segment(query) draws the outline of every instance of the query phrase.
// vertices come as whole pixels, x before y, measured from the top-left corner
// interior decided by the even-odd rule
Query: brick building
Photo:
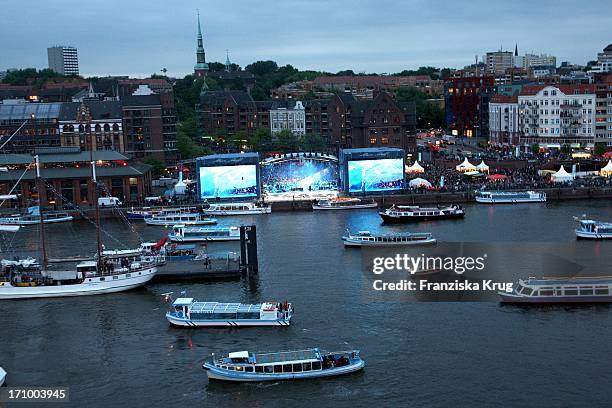
[[[488,106],[490,97],[495,93],[494,77],[484,76],[478,77],[468,77],[450,78],[445,84],[445,116],[447,128],[454,136],[472,138],[480,138],[488,136],[489,113]]]

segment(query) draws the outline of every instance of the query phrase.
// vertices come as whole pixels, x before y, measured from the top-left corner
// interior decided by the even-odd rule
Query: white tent
[[[468,161],[467,156],[462,163],[456,166],[456,170],[460,172],[473,171],[478,169]]]
[[[600,171],[600,175],[604,177],[608,177],[612,176],[612,160],[609,160],[609,161],[606,166],[601,169]]]
[[[408,173],[424,173],[425,171],[425,169],[417,162],[419,161],[415,161],[415,163],[410,166],[406,166],[406,167],[405,171]]]
[[[483,173],[489,173],[489,166],[484,163],[484,160],[482,160],[481,163],[476,166],[477,170]]]
[[[564,182],[571,181],[573,180],[574,176],[566,171],[562,165],[561,168],[555,173],[551,175],[551,180],[554,182],[560,183]]]
[[[174,193],[177,195],[184,195],[186,191],[186,184],[183,180],[183,173],[181,170],[179,173],[179,181],[175,184],[174,189]]]
[[[409,181],[409,187],[414,188],[424,187],[429,188],[433,185],[428,181],[422,178],[416,178]]]

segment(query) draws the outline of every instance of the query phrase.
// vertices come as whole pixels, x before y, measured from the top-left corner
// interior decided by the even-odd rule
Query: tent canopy
[[[462,172],[473,170],[477,170],[476,166],[475,166],[469,162],[468,158],[466,157],[462,163],[456,166],[456,170]]]
[[[601,176],[607,177],[608,176],[612,176],[612,160],[609,160],[609,161],[600,171]]]
[[[428,188],[432,186],[432,184],[428,181],[422,178],[416,178],[409,181],[409,186],[413,188],[423,187],[427,187]]]
[[[556,173],[552,174],[551,179],[554,182],[561,182],[570,181],[574,178],[572,174],[568,173],[565,169],[563,165],[561,167]]]
[[[506,175],[498,174],[493,174],[493,175],[486,176],[487,180],[494,181],[503,180],[507,179],[507,177]]]
[[[484,160],[482,160],[481,163],[476,166],[477,169],[482,172],[488,172],[489,170],[489,166],[484,163]]]
[[[417,162],[419,161],[415,161],[411,166],[406,166],[406,172],[409,173],[424,173],[425,169]]]

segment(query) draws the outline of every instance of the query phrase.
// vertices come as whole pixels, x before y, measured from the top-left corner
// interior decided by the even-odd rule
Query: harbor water
[[[520,242],[575,242],[573,217],[585,214],[595,219],[612,220],[612,201],[594,200],[506,206],[466,205],[466,219],[383,227],[376,210],[301,212],[220,218],[221,225],[254,223],[257,227],[260,273],[251,279],[196,283],[154,283],[130,292],[88,297],[0,302],[0,366],[7,370],[10,386],[69,386],[70,406],[88,407],[213,406],[297,407],[308,406],[439,406],[606,406],[612,398],[612,341],[612,306],[518,308],[493,302],[439,302],[431,303],[369,302],[362,297],[364,283],[359,249],[345,249],[340,238],[347,227],[352,230],[432,232],[439,241]],[[290,350],[316,346],[328,350],[360,349],[367,366],[363,372],[343,377],[317,380],[258,384],[209,383],[201,364],[213,354],[244,350],[255,351]],[[178,329],[170,327],[164,316],[167,306],[162,293],[183,291],[200,300],[254,303],[268,300],[291,301],[296,308],[291,327],[275,328]],[[95,252],[95,229],[87,221],[45,226],[50,257],[85,255]],[[168,230],[134,221],[135,234],[119,220],[104,221],[104,230],[115,239],[137,246],[139,234],[146,240],[159,240]],[[36,254],[39,244],[36,225],[2,237],[2,247]],[[608,267],[612,268],[612,242],[581,242],[609,257]],[[236,243],[211,243],[208,251],[238,250]],[[107,248],[118,246],[115,241],[102,234]],[[536,270],[532,274],[540,276],[554,273]]]

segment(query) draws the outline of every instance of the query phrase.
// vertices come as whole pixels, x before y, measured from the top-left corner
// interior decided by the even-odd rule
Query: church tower
[[[203,45],[203,39],[201,31],[199,12],[198,13],[198,27],[197,44],[196,59],[196,63],[194,67],[194,75],[197,77],[205,77],[208,71],[208,65],[205,61],[205,53]]]

